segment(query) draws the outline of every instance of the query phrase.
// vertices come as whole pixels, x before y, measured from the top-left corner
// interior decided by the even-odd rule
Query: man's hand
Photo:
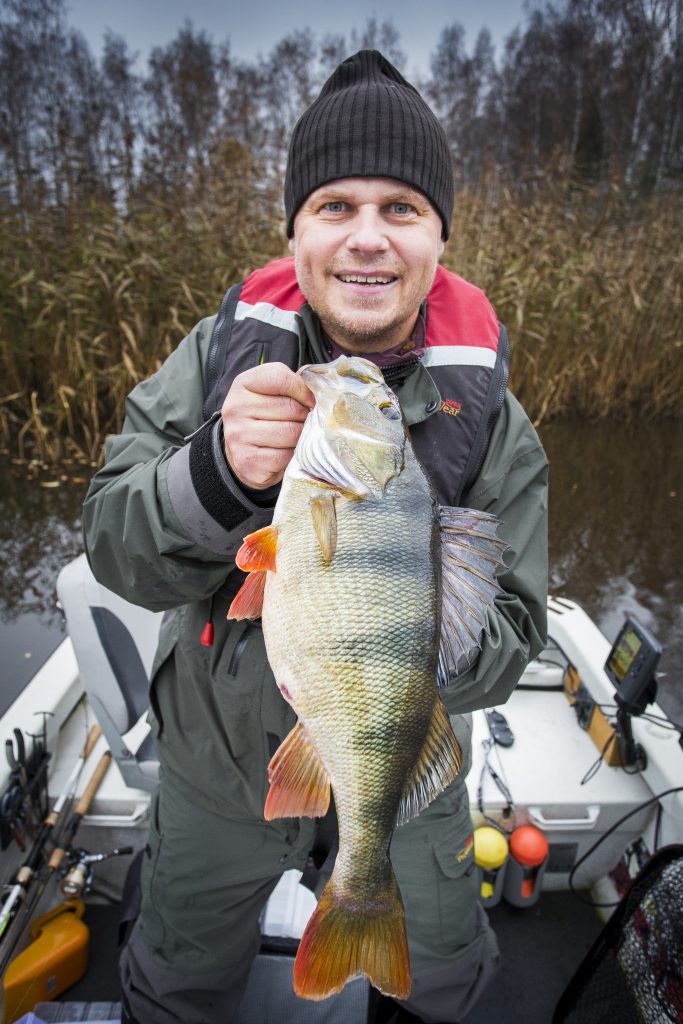
[[[279,482],[292,456],[306,416],[315,403],[314,396],[299,376],[282,363],[267,363],[243,372],[236,377],[226,397],[221,410],[226,457],[233,472],[242,484],[253,489],[265,489]]]

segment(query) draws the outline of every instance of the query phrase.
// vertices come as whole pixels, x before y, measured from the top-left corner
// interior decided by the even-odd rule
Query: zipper
[[[223,364],[225,360],[224,352],[229,340],[237,304],[241,293],[242,283],[231,286],[226,293],[222,301],[212,333],[207,361],[207,376],[206,395],[204,405],[204,413],[205,419],[209,418],[211,412],[209,402],[218,381],[219,354]]]
[[[233,678],[237,676],[238,667],[247,644],[252,630],[262,628],[260,623],[255,621],[246,622],[243,630],[233,650],[228,667],[227,672]]]
[[[397,384],[404,382],[417,366],[419,361],[417,357],[412,357],[404,361],[385,367],[380,367],[384,380],[388,387],[392,388]]]

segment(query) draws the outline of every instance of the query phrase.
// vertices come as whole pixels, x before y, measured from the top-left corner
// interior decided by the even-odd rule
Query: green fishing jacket
[[[280,695],[268,664],[259,623],[226,621],[227,610],[244,577],[234,566],[234,556],[244,536],[269,523],[273,509],[257,506],[232,477],[225,462],[216,480],[217,453],[205,445],[198,458],[206,460],[206,472],[191,477],[188,454],[192,436],[203,429],[206,399],[217,376],[211,342],[217,317],[201,320],[154,376],[138,385],[128,397],[123,432],[106,442],[104,466],[94,477],[84,505],[84,531],[87,554],[94,573],[101,583],[130,601],[150,609],[165,611],[150,692],[152,722],[162,767],[193,801],[234,818],[262,819],[269,758],[296,721],[293,711]],[[476,477],[462,497],[462,504],[492,513],[501,520],[500,536],[509,544],[499,597],[478,660],[440,693],[451,716],[506,702],[529,659],[543,649],[546,633],[547,552],[547,460],[534,429],[516,399],[506,391]],[[431,409],[420,425],[424,434],[432,417],[454,414],[448,403],[434,402],[435,386],[431,375],[421,366],[397,395],[412,409]],[[297,319],[301,359],[321,358],[315,318],[309,311]],[[219,487],[230,517],[219,529],[205,507],[214,504]],[[462,721],[455,721],[464,756],[463,776],[470,763],[469,731]],[[205,647],[199,640],[208,621],[215,626],[214,644]],[[202,503],[201,488],[212,491]]]

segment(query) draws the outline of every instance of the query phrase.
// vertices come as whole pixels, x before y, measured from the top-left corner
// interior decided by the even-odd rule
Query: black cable
[[[520,683],[514,688],[518,690],[545,692],[564,692],[564,681],[560,684],[545,684],[537,685]],[[572,663],[557,641],[553,639],[552,641],[555,650],[559,653],[566,663],[565,667],[548,657],[544,658],[542,654],[535,659],[539,663],[559,668],[566,674],[566,667]],[[554,649],[552,648],[545,648],[546,651]]]
[[[585,899],[574,887],[573,882],[574,875],[578,869],[586,860],[605,840],[614,831],[629,818],[643,810],[654,802],[658,802],[664,797],[673,793],[683,791],[683,786],[677,786],[664,791],[643,802],[618,819],[586,852],[573,866],[568,877],[568,886],[571,893],[584,904],[595,907],[613,908],[620,904],[621,900],[614,902],[602,902]]]
[[[603,761],[609,747],[616,739],[616,732],[613,730],[604,745],[597,759],[589,768],[584,776],[580,781],[580,785],[583,785],[592,779],[599,769]]]
[[[547,684],[533,685],[535,684],[518,684],[515,688],[515,690],[521,690],[543,692],[564,692],[564,684],[555,685]]]
[[[671,721],[662,717],[653,715],[653,714],[646,712],[640,715],[639,717],[643,718],[655,725],[666,730],[680,732],[679,727]]]
[[[654,839],[653,838],[654,853],[657,853],[659,848],[659,843],[661,823],[663,812],[662,804],[659,804],[657,810],[657,815],[655,824]]]
[[[512,814],[513,820],[512,826],[514,829],[515,815],[515,807],[510,790],[489,762],[489,755],[496,745],[496,741],[492,737],[481,742],[485,752],[484,762],[481,771],[477,794],[478,808],[485,822],[507,837],[513,829],[506,830],[499,822],[485,814],[483,802],[483,792],[484,778],[487,771],[497,786],[507,803],[507,807],[503,810],[503,814],[507,813]]]
[[[680,727],[676,725],[673,721],[664,716],[660,716],[648,711],[643,711],[636,717],[644,719],[661,728],[671,731],[681,732]],[[619,706],[615,703],[605,703],[595,702],[595,705],[604,712],[609,712],[616,711]]]

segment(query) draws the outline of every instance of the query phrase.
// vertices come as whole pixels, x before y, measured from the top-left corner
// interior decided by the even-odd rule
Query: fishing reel
[[[134,851],[133,847],[124,847],[115,849],[107,853],[97,854],[91,854],[83,849],[73,849],[70,853],[69,857],[60,886],[61,893],[70,898],[80,897],[91,890],[93,877],[93,865],[116,856],[131,855]]]

